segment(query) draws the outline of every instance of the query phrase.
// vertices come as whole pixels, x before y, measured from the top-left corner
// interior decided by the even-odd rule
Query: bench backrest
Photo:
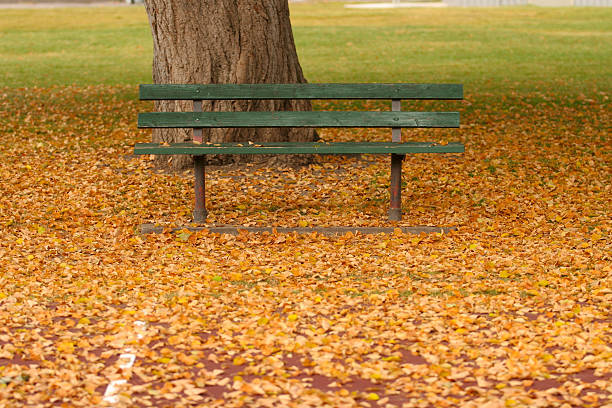
[[[149,84],[140,86],[140,100],[265,100],[300,99],[333,99],[374,100],[387,99],[395,102],[403,100],[463,100],[463,88],[461,84],[208,84],[204,85]],[[199,112],[199,109],[193,109],[197,112],[152,112],[139,114],[138,126],[142,128],[199,128],[262,127],[384,127],[388,128],[417,127],[459,127],[459,112],[400,112],[398,108],[391,112],[315,111],[239,112]]]
[[[406,100],[410,99],[423,100],[458,100],[463,99],[463,86],[458,84],[332,84],[309,83],[305,84],[217,84],[195,85],[160,84],[148,84],[140,85],[140,100],[235,100],[258,99],[394,99]]]

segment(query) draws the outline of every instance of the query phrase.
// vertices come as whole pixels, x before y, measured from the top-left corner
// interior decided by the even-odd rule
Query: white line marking
[[[143,330],[144,332],[146,329],[147,323],[143,321],[137,321],[134,323],[139,333],[138,332],[136,336],[138,339],[142,339],[144,336]]]
[[[105,391],[103,400],[109,404],[115,404],[119,402],[118,394],[119,390],[119,386],[123,385],[127,383],[127,379],[122,379],[118,380],[114,380],[109,383]],[[122,369],[127,369],[132,367],[136,359],[135,349],[131,347],[124,348],[124,353],[120,354],[118,361],[118,367]],[[147,323],[143,321],[135,321],[134,323],[136,334],[136,339],[142,339],[145,335]]]
[[[107,387],[107,388],[104,395],[104,401],[105,401],[111,404],[116,404],[119,400],[117,394],[119,390],[119,386],[125,384],[127,381],[124,379],[120,379],[122,380],[117,380],[111,381]]]
[[[119,362],[123,361],[123,362],[119,364],[119,367],[123,369],[127,369],[132,367],[134,363],[136,357],[134,354],[128,353],[124,353],[119,356]]]

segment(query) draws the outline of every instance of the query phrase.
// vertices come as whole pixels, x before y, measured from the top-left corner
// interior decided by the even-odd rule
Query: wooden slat
[[[140,85],[140,100],[227,100],[258,99],[414,99],[423,100],[430,99],[439,100],[443,99],[454,100],[463,99],[463,86],[459,84],[364,84],[217,84],[195,85],[163,84],[146,84]]]
[[[168,145],[162,145],[155,143],[140,143],[135,146],[134,154],[153,154],[160,155],[183,154],[197,155],[214,154],[386,154],[390,153],[401,154],[424,153],[464,153],[464,145],[456,142],[442,145],[437,143],[421,142],[406,142],[402,143],[384,142],[289,142],[249,143],[240,143],[197,144],[191,143],[179,143]]]
[[[138,117],[138,127],[143,128],[224,128],[247,127],[315,127],[324,128],[329,127],[338,128],[343,127],[392,128],[448,128],[459,127],[459,113],[455,112],[368,112],[346,111],[283,111],[279,112],[159,112],[141,113]]]

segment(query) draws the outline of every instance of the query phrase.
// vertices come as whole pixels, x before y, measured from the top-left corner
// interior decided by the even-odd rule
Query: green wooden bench
[[[168,144],[140,143],[135,145],[134,154],[157,155],[190,154],[194,156],[195,176],[195,196],[194,223],[204,223],[207,213],[205,206],[205,154],[391,154],[390,204],[389,220],[401,220],[401,163],[406,154],[423,153],[460,153],[465,150],[462,143],[401,142],[401,128],[459,128],[459,112],[401,112],[401,100],[459,100],[463,98],[463,87],[459,84],[236,84],[180,85],[140,85],[140,100],[193,100],[193,112],[156,112],[139,114],[138,123],[139,128],[193,128],[193,142]],[[307,127],[322,128],[329,127],[392,128],[391,142],[288,142],[210,143],[202,140],[202,128],[236,128],[240,127]],[[264,99],[386,99],[392,101],[392,111],[382,112],[342,111],[202,112],[202,100],[241,100],[245,99],[255,100]]]

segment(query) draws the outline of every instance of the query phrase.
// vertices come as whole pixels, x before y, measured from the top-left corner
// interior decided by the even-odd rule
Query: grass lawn
[[[136,114],[151,105],[136,100],[137,83],[150,82],[151,44],[142,7],[0,11],[0,255],[0,406],[102,406],[106,394],[117,398],[112,406],[301,407],[610,407],[612,231],[611,88],[611,10],[533,8],[358,11],[327,3],[292,5],[296,41],[307,77],[314,82],[464,82],[466,101],[425,104],[417,109],[450,107],[462,113],[462,129],[404,132],[405,139],[462,141],[467,149],[462,155],[411,155],[404,161],[403,220],[395,225],[457,226],[450,234],[411,235],[405,234],[336,236],[242,233],[237,236],[185,231],[139,235],[138,224],[183,225],[189,222],[193,199],[191,171],[170,174],[155,170],[149,158],[132,156],[133,143],[149,141],[150,133],[136,129]],[[389,157],[337,158],[323,156],[310,166],[289,169],[256,164],[207,168],[208,222],[218,225],[271,226],[388,226]],[[389,130],[323,130],[326,140],[389,140]],[[384,103],[364,102],[361,109],[389,108]],[[319,109],[334,108],[335,103],[317,103]]]
[[[293,4],[291,10],[295,37],[301,62],[307,77],[311,82],[463,82],[469,92],[495,92],[553,90],[557,93],[577,94],[612,87],[612,10],[605,8],[535,8],[464,9],[460,8],[436,9],[360,10],[344,8],[341,3]],[[51,85],[134,84],[151,82],[152,44],[144,9],[139,7],[124,8],[95,8],[31,10],[1,10],[0,15],[0,84],[12,87],[47,86]]]

